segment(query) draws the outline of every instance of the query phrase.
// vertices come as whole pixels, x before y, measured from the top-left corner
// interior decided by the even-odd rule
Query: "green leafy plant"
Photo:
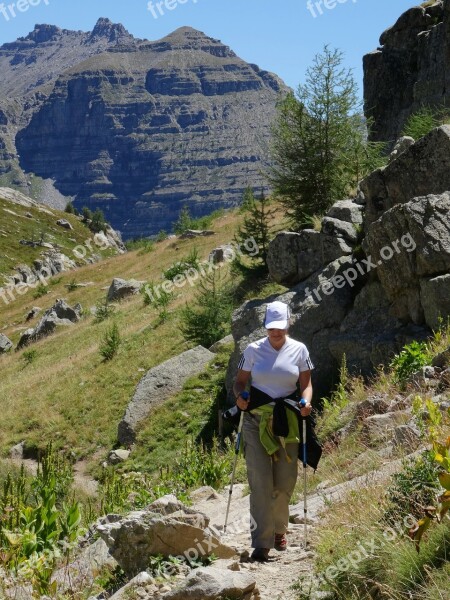
[[[404,347],[402,351],[396,356],[395,356],[390,365],[393,372],[393,378],[394,382],[404,385],[409,377],[415,372],[428,363],[430,359],[427,343],[423,342],[414,341]]]
[[[103,341],[100,347],[100,353],[103,357],[105,361],[111,360],[116,355],[118,350],[121,343],[121,339],[117,323],[114,323],[111,328],[108,329],[103,337]]]
[[[198,249],[194,247],[189,253],[189,254],[180,261],[172,265],[167,269],[163,271],[164,278],[169,280],[173,280],[177,275],[184,274],[188,269],[193,268],[197,270],[199,266],[199,254]]]
[[[38,355],[37,351],[34,349],[30,350],[23,351],[22,358],[27,366],[33,363],[36,359]]]
[[[194,305],[187,305],[181,310],[182,329],[183,335],[188,340],[207,347],[226,336],[230,330],[230,323],[233,306],[233,289],[217,269],[204,277],[199,283]]]
[[[37,299],[49,293],[48,286],[44,285],[45,284],[40,283],[36,288],[33,294],[33,299]]]
[[[436,107],[424,106],[410,116],[407,121],[402,132],[402,135],[411,137],[416,141],[427,134],[435,128],[449,121],[448,109],[444,107]]]
[[[98,301],[95,306],[95,317],[94,321],[97,323],[100,323],[112,316],[116,309],[115,305],[109,303],[107,299],[103,301]]]
[[[78,287],[78,285],[75,279],[73,279],[67,284],[67,288],[69,292],[72,291],[76,290]]]
[[[168,237],[168,233],[164,230],[160,230],[160,231],[155,238],[156,242],[161,242],[167,239]]]

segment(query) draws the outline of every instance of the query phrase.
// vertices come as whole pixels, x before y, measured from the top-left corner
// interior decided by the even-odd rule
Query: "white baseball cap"
[[[284,303],[279,301],[275,301],[267,305],[265,317],[264,321],[264,325],[266,329],[287,329],[289,325],[290,311],[288,305]]]

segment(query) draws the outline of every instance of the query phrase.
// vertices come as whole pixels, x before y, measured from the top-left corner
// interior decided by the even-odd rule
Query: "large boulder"
[[[6,353],[12,349],[13,348],[13,344],[9,338],[3,334],[0,334],[0,355]]]
[[[164,594],[163,600],[216,600],[220,598],[241,598],[244,600],[251,597],[256,585],[255,576],[247,572],[233,571],[211,567],[194,569],[189,576],[183,581],[179,587]]]
[[[235,550],[225,545],[207,529],[207,518],[200,513],[196,514],[189,510],[180,510],[168,516],[163,516],[150,510],[132,512],[127,515],[97,526],[97,531],[108,546],[111,554],[127,575],[134,575],[146,569],[151,556],[160,554],[165,557],[174,556],[181,556],[188,560],[194,560],[201,556],[207,556],[214,554],[220,558],[230,558],[237,554]]]
[[[326,217],[337,219],[355,225],[360,225],[363,221],[363,206],[356,203],[352,200],[349,199],[336,202],[326,213]]]
[[[412,145],[395,160],[385,167],[375,171],[360,183],[360,189],[365,199],[365,229],[385,212],[397,204],[408,202],[415,198],[432,194],[442,194],[450,189],[450,126],[443,125],[435,129]]]
[[[440,280],[431,284],[427,281],[421,285],[421,279],[428,278],[450,271],[450,192],[440,195],[415,198],[409,202],[395,206],[370,225],[363,246],[376,266],[379,279],[391,304],[391,314],[405,321],[411,320],[417,324],[422,324],[424,320],[424,309],[421,302],[421,296],[425,298],[427,293],[431,294],[433,284],[437,289],[442,284],[442,292],[446,290],[446,280]],[[446,309],[445,299],[439,308]]]
[[[109,288],[107,296],[107,300],[110,302],[122,299],[129,296],[138,294],[141,288],[145,283],[144,281],[137,281],[133,279],[127,281],[123,279],[119,278],[114,278]]]
[[[75,305],[73,308],[68,305],[64,299],[57,299],[56,303],[49,309],[44,314],[34,329],[29,329],[24,332],[21,337],[18,344],[17,349],[20,349],[27,345],[51,334],[55,331],[58,326],[71,326],[79,321],[81,317],[82,308],[80,304]]]
[[[430,328],[434,330],[438,329],[441,323],[446,323],[447,319],[450,314],[450,273],[438,276],[433,278],[421,279],[420,284],[420,299],[424,314],[425,321]]]
[[[182,389],[183,385],[189,377],[196,375],[204,370],[207,364],[214,358],[214,354],[200,345],[195,348],[187,351],[149,370],[147,374],[142,378],[137,387],[135,393],[126,410],[125,414],[118,427],[118,439],[121,444],[127,446],[135,442],[136,436],[136,428],[149,414],[151,410]]]
[[[337,259],[352,254],[352,247],[341,237],[334,235],[329,235],[313,230],[303,230],[299,233],[289,232],[280,232],[270,243],[268,248],[267,263],[271,277],[278,283],[288,286],[292,286],[306,279],[315,272],[320,270]]]

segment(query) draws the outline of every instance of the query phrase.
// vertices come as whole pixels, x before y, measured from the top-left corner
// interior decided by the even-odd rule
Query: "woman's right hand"
[[[236,404],[241,410],[246,411],[248,407],[250,400],[250,398],[245,399],[240,395],[239,395],[236,401]]]

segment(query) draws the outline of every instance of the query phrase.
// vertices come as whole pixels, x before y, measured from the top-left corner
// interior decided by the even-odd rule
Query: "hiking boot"
[[[274,548],[279,551],[285,551],[287,547],[287,539],[285,534],[275,534],[275,539]]]
[[[251,556],[252,559],[261,562],[265,562],[269,560],[269,552],[270,550],[266,548],[255,548]]]

